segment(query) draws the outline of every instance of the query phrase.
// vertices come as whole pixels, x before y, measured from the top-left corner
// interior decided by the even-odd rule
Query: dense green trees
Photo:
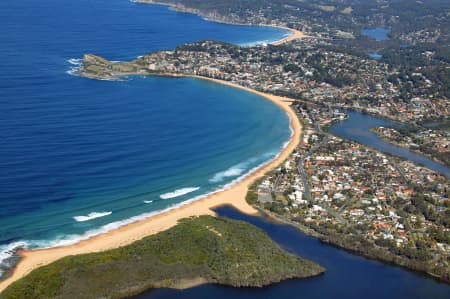
[[[168,230],[136,242],[130,245],[105,252],[66,257],[47,266],[41,267],[11,285],[0,295],[1,299],[12,298],[101,298],[106,297],[119,298],[129,296],[153,287],[171,287],[183,280],[201,277],[206,281],[235,286],[261,286],[289,278],[313,276],[323,272],[323,268],[311,262],[284,251],[263,232],[257,228],[244,222],[206,216],[184,219],[176,226]]]

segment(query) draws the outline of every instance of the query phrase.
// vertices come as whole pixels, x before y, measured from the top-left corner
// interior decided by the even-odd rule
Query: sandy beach
[[[228,189],[214,193],[202,199],[154,216],[147,219],[130,224],[104,234],[98,235],[92,238],[67,247],[57,247],[48,249],[26,250],[20,252],[22,258],[14,270],[13,274],[5,280],[0,282],[0,292],[13,282],[19,279],[38,267],[48,264],[65,256],[104,251],[129,244],[144,237],[167,229],[175,225],[179,219],[202,214],[214,215],[212,208],[222,205],[232,205],[244,213],[255,214],[256,210],[246,203],[245,198],[248,188],[255,180],[261,177],[267,172],[275,168],[286,159],[298,144],[302,128],[298,118],[290,107],[291,100],[281,97],[262,93],[225,81],[192,76],[198,79],[206,80],[253,92],[276,104],[290,116],[290,124],[293,133],[289,142],[276,158],[257,169],[235,184]]]
[[[280,40],[276,41],[270,44],[277,46],[282,44],[287,43],[291,41],[303,38],[308,37],[306,34],[301,31],[294,29],[282,26],[275,26],[273,27],[281,28],[287,30],[289,30],[291,33],[292,34]]]

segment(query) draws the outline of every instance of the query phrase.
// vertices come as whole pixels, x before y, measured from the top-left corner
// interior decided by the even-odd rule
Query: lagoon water
[[[221,40],[243,45],[269,42],[283,38],[288,31],[270,27],[236,26],[209,22],[195,15],[173,12],[166,7],[139,4],[124,0],[36,1],[26,0],[0,2],[0,191],[0,276],[11,249],[18,246],[43,247],[69,244],[149,215],[221,188],[277,154],[290,136],[288,116],[271,103],[254,94],[212,83],[188,78],[134,77],[122,82],[97,81],[74,76],[74,71],[84,53],[96,53],[112,60],[126,60],[151,51],[169,49],[183,43],[207,39]]]
[[[384,41],[389,39],[389,37],[388,35],[390,31],[390,29],[382,28],[369,28],[365,29],[362,29],[361,31],[362,35],[367,36],[373,38],[377,41]]]
[[[354,111],[348,111],[349,118],[344,121],[335,124],[331,127],[330,131],[334,134],[341,137],[353,140],[362,144],[372,147],[376,149],[414,162],[422,165],[449,178],[450,178],[450,168],[427,157],[412,152],[405,148],[386,142],[370,129],[382,126],[387,127],[393,127],[399,124],[389,120],[366,114]]]
[[[402,299],[446,299],[450,297],[450,286],[444,283],[440,283],[430,278],[401,268],[375,261],[366,259],[324,243],[315,238],[307,236],[291,225],[282,224],[264,217],[247,216],[229,207],[221,207],[215,211],[221,216],[248,222],[265,231],[268,235],[285,249],[318,263],[326,268],[326,272],[321,276],[305,279],[296,279],[286,281],[263,288],[233,288],[210,284],[182,291],[166,289],[150,290],[134,299],[170,299],[181,298],[185,299],[214,298],[220,299],[224,298],[253,299],[292,298],[292,299],[311,298],[327,299],[332,298],[358,299],[362,298],[369,299],[389,298]]]

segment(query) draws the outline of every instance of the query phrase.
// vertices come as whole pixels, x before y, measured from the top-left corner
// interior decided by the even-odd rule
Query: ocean
[[[290,32],[273,27],[241,26],[211,22],[194,15],[172,11],[168,7],[140,4],[125,0],[35,1],[27,0],[13,1],[8,0],[0,2],[0,158],[0,276],[17,247],[37,248],[68,245],[187,202],[228,186],[251,170],[276,156],[290,136],[289,119],[281,109],[257,95],[210,82],[190,78],[130,77],[121,82],[99,81],[75,76],[84,53],[95,53],[111,60],[128,60],[152,51],[170,49],[187,42],[211,39],[242,45],[262,44],[281,39]]]

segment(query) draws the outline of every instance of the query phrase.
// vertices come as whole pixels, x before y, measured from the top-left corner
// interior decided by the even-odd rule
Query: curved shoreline
[[[295,113],[290,106],[292,99],[272,95],[264,93],[226,81],[198,76],[181,76],[190,77],[217,83],[254,93],[275,104],[288,114],[292,133],[287,144],[274,159],[269,161],[245,176],[227,189],[216,192],[190,203],[134,223],[128,224],[119,228],[66,247],[55,247],[47,249],[27,250],[20,251],[21,259],[14,269],[11,276],[0,282],[0,293],[12,283],[26,275],[37,268],[48,264],[66,256],[103,251],[127,245],[135,241],[167,229],[175,225],[179,219],[200,215],[216,215],[211,209],[223,205],[231,205],[247,214],[258,214],[257,210],[247,204],[245,199],[248,188],[254,181],[262,177],[269,171],[279,166],[289,156],[299,143],[302,127]]]
[[[183,8],[172,3],[166,3],[160,2],[153,0],[133,0],[131,1],[139,4],[156,5],[166,6],[173,10],[178,12],[185,13],[193,14],[212,22],[241,26],[261,26],[278,28],[286,30],[292,32],[289,36],[281,38],[280,40],[270,42],[271,45],[277,46],[295,40],[307,37],[310,37],[303,32],[292,28],[281,25],[261,24],[252,24],[242,23],[228,22],[224,20],[219,19],[211,18],[203,13],[197,9],[193,9],[186,7]]]
[[[292,33],[290,35],[284,38],[274,42],[271,42],[271,45],[278,46],[295,40],[305,38],[310,36],[307,35],[303,32],[298,30],[283,26],[274,25],[273,27],[280,28],[287,30],[288,30]]]

